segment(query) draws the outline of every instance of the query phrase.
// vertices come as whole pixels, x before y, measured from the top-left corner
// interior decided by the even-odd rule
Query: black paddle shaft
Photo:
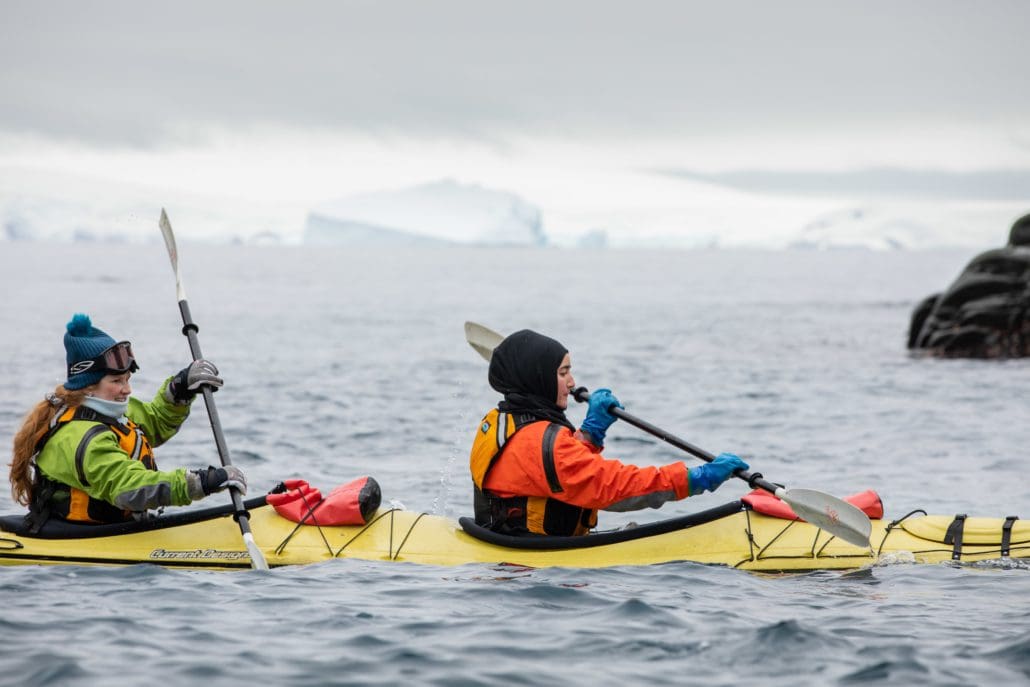
[[[707,462],[715,461],[716,456],[654,425],[635,416],[616,406],[612,406],[607,410],[614,416],[627,422],[659,439],[668,443]],[[743,470],[736,470],[733,475],[747,482],[753,488],[760,488],[774,494],[779,486],[764,479],[761,473],[753,473]],[[584,387],[578,387],[572,392],[576,400],[580,402],[588,402],[590,398],[590,392]]]
[[[218,453],[223,467],[231,465],[230,455],[224,437],[212,390],[209,386],[203,385],[201,390],[208,413]],[[187,337],[193,359],[197,360],[203,358],[197,334],[199,328],[192,318],[187,300],[180,300],[179,307],[184,325],[181,332]],[[230,488],[232,502],[242,529],[249,532],[246,513],[239,491],[235,488]]]

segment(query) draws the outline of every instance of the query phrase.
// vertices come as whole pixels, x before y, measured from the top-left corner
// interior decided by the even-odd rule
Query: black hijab
[[[575,429],[556,402],[558,392],[557,383],[557,370],[568,351],[562,344],[555,340],[530,330],[521,330],[508,336],[493,350],[488,377],[491,387],[505,396],[498,406],[501,411],[528,414],[541,420],[548,420]]]

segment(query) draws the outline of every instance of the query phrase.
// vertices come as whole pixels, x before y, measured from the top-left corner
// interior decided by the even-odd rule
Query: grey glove
[[[175,375],[166,387],[165,393],[166,399],[177,405],[188,405],[204,385],[215,391],[225,383],[218,375],[218,369],[214,364],[205,359],[198,359]]]
[[[187,490],[191,501],[195,501],[213,493],[219,492],[231,487],[237,489],[241,495],[245,495],[247,490],[247,483],[244,473],[237,467],[233,465],[216,468],[211,466],[206,469],[187,472]]]

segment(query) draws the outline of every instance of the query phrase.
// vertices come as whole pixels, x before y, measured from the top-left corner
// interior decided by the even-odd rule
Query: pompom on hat
[[[104,377],[107,371],[102,364],[88,364],[116,344],[115,340],[105,332],[93,326],[89,316],[81,313],[74,315],[67,325],[64,340],[68,370],[68,378],[64,385],[66,390],[78,390],[96,383]]]

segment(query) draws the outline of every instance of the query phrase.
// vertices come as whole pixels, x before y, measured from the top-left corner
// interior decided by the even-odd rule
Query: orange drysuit
[[[685,498],[689,494],[688,473],[684,463],[678,462],[660,467],[639,467],[604,458],[597,447],[566,426],[546,421],[531,421],[517,428],[510,415],[494,409],[482,420],[471,455],[473,479],[477,488],[476,522],[500,531],[561,535],[585,534],[596,525],[596,510],[627,511],[659,506],[668,501]]]

